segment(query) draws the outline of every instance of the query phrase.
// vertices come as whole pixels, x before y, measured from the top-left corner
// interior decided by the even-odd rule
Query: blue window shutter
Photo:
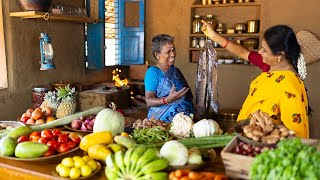
[[[144,0],[122,0],[120,1],[119,2],[119,43],[120,47],[119,52],[119,64],[122,65],[140,64],[144,64],[144,11],[145,3],[144,5]],[[126,27],[125,24],[125,9],[126,3],[133,3],[131,2],[139,3],[139,10],[138,14],[130,14],[130,16],[139,16],[138,19],[139,19],[138,26],[130,26]]]
[[[99,6],[99,19],[103,21],[98,23],[94,24],[91,23],[87,25],[87,41],[88,53],[87,55],[88,69],[101,69],[105,67],[105,62],[104,58],[105,54],[105,44],[104,33],[105,35],[104,28],[105,12],[104,8],[105,0],[98,0]],[[90,0],[86,0],[86,2],[88,14],[90,14]]]

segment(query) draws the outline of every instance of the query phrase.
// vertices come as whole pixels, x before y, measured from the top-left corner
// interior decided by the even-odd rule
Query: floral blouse
[[[290,71],[271,71],[267,72],[263,72],[251,83],[249,93],[243,105],[238,117],[238,121],[246,119],[250,117],[252,113],[260,109],[261,110],[268,113],[275,121],[276,124],[282,123],[289,129],[295,131],[297,137],[309,138],[308,108],[308,102],[306,93],[303,81],[294,73]]]

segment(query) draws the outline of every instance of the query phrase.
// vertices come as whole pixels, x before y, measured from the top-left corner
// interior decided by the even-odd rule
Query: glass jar
[[[192,23],[192,33],[201,33],[201,29],[202,23],[200,17],[200,15],[196,15],[195,14],[194,19]]]
[[[210,24],[211,24],[213,30],[216,29],[216,25],[217,23],[213,16],[214,15],[207,15],[206,17],[206,21]]]
[[[204,48],[205,46],[205,40],[202,36],[202,38],[200,38],[199,43],[200,48]]]
[[[199,46],[199,44],[198,46],[199,42],[198,38],[195,38],[195,36],[192,40],[191,46],[194,48],[197,48],[195,47]]]
[[[39,86],[37,87],[33,87],[32,90],[32,107],[35,109],[39,107],[40,107],[40,106],[44,100],[45,93],[46,93],[51,90],[49,86]]]

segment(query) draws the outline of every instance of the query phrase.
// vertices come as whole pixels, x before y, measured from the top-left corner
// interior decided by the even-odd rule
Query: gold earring
[[[276,61],[280,62],[281,61],[281,57],[278,57],[278,60]]]

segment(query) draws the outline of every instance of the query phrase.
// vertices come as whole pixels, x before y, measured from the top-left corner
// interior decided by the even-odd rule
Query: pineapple
[[[56,112],[56,116],[57,118],[61,118],[69,115],[75,113],[76,107],[76,95],[75,88],[70,89],[69,85],[63,88],[61,87],[57,88],[58,94],[58,100],[62,100],[61,101]]]
[[[54,91],[50,91],[46,93],[44,98],[44,102],[41,104],[40,108],[45,109],[43,108],[50,107],[55,113],[60,103],[58,100],[58,93]]]

